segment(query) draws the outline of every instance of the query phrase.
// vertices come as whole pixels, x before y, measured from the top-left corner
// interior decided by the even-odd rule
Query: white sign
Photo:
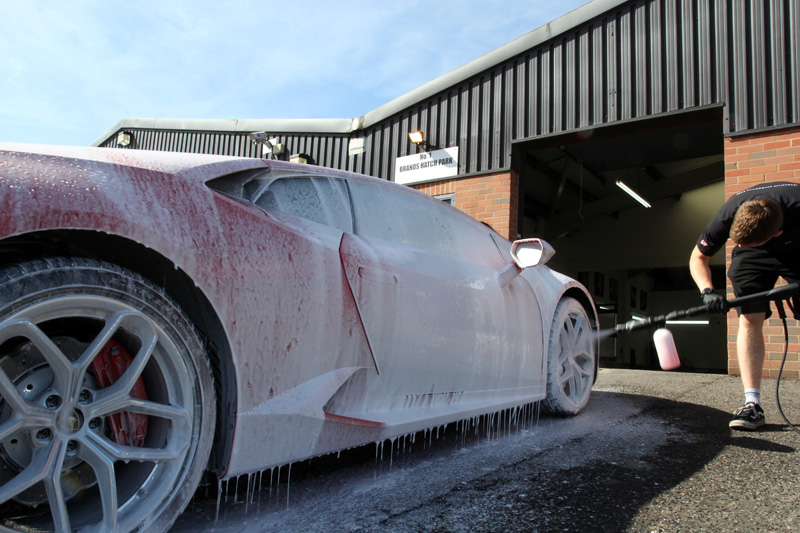
[[[395,182],[399,184],[410,184],[458,175],[458,147],[452,147],[397,158],[395,164]]]

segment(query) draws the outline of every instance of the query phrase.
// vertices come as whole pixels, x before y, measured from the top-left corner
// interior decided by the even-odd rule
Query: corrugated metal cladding
[[[401,113],[350,135],[365,138],[365,154],[347,156],[347,135],[312,135],[275,133],[291,153],[306,152],[316,164],[392,179],[394,159],[416,151],[407,138],[408,131],[423,130],[430,145],[441,147],[459,146],[459,175],[511,168],[511,142],[520,140],[721,103],[725,103],[726,133],[733,134],[800,123],[800,0],[642,0],[625,3],[521,55],[508,60]],[[139,147],[258,156],[244,133],[159,132],[140,132]]]
[[[354,170],[375,175],[389,175],[393,158],[411,153],[405,133],[417,129],[425,131],[431,144],[443,147],[460,146],[460,175],[510,167],[510,142],[726,102],[726,133],[730,134],[798,123],[800,104],[800,0],[644,0],[628,3],[568,33],[484,73],[368,130],[365,154]]]

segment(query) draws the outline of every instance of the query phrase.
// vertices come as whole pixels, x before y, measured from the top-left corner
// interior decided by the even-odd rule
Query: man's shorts
[[[731,265],[728,274],[733,286],[735,296],[738,297],[771,290],[780,276],[789,283],[800,282],[800,249],[793,250],[778,254],[755,248],[740,247],[736,246],[732,253]],[[771,314],[769,302],[749,304],[737,309],[738,314],[765,312],[768,319]],[[796,319],[800,310],[798,306],[798,298],[796,294],[792,299]]]

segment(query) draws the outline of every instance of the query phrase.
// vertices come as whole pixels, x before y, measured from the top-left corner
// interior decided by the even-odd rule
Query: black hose
[[[786,314],[781,301],[776,301],[777,308],[784,327],[785,347],[782,361],[777,378],[776,385],[776,403],[780,414],[789,427],[800,434],[800,429],[799,429],[791,423],[783,412],[780,400],[780,383],[782,375],[787,359],[789,342],[788,327],[786,319]],[[794,313],[794,310],[791,303],[788,304]]]

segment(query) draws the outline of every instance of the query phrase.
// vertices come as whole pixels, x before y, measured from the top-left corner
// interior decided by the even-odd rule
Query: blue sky
[[[173,0],[123,2],[26,0],[0,2],[0,141],[77,145],[89,145],[123,118],[204,118],[229,119],[314,118],[352,118],[364,114],[588,2],[584,0],[442,0],[438,1],[342,0],[239,1]]]

